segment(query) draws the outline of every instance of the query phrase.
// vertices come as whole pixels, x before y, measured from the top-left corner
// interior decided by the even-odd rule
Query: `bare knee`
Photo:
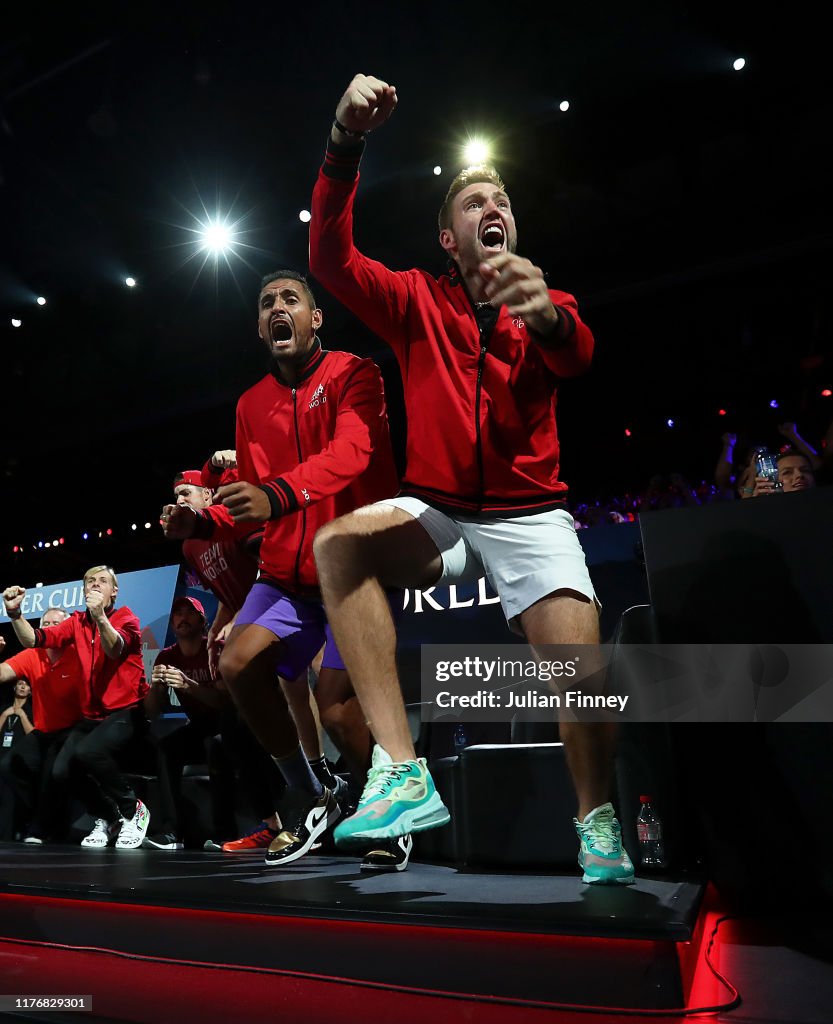
[[[354,514],[348,514],[326,524],[318,530],[313,543],[314,556],[320,574],[329,576],[334,575],[342,576],[346,574],[352,575],[363,566],[364,559],[360,557],[364,539]]]
[[[233,644],[226,645],[221,655],[219,663],[219,672],[226,686],[232,691],[239,685],[241,676],[246,666],[247,661],[238,647]]]
[[[319,715],[322,726],[329,735],[339,737],[343,734],[345,728],[346,712],[345,705],[340,702],[335,702],[323,708],[319,708]]]

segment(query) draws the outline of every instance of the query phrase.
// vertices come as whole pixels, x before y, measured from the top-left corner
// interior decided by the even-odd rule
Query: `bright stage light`
[[[12,327],[18,328],[22,326],[22,320],[18,318],[11,318],[11,323]]]
[[[210,223],[201,230],[202,248],[217,256],[223,253],[230,248],[234,240],[234,235],[230,227],[225,223],[218,220]]]
[[[442,174],[442,169],[440,165],[435,165],[433,169],[433,175],[438,176]]]
[[[491,155],[491,148],[489,144],[486,140],[479,138],[471,138],[465,145],[463,151],[464,158],[467,164],[472,165],[477,165],[487,163]]]
[[[311,214],[309,210],[303,209],[299,212],[299,218],[301,222],[306,223],[310,222],[311,218]]]
[[[736,59],[733,63],[733,69],[736,71],[741,71],[745,66],[746,62],[744,58],[741,57]]]
[[[133,277],[126,277],[124,282],[127,287],[131,288],[135,287],[137,282]]]
[[[45,306],[47,301],[45,297],[41,296],[39,296],[36,300],[36,301],[39,306]]]
[[[570,104],[568,100],[562,100],[559,105],[559,110],[562,112],[566,112],[569,110]]]

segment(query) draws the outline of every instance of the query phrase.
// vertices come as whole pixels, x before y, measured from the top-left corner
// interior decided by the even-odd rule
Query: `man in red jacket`
[[[64,621],[45,629],[33,627],[22,617],[21,606],[26,589],[14,585],[3,592],[5,607],[21,646],[62,650],[72,646],[79,661],[83,683],[81,720],[72,728],[54,764],[54,776],[60,783],[68,784],[72,773],[78,775],[87,808],[95,819],[92,831],[80,843],[87,848],[105,848],[117,832],[116,848],[124,849],[140,847],[150,820],[149,811],[136,795],[114,758],[147,728],[142,701],[149,688],[145,677],[139,619],[127,608],[114,608],[119,584],[112,567],[100,565],[87,570],[83,579],[86,611],[77,611]]]
[[[259,296],[259,334],[271,358],[271,371],[241,397],[237,409],[236,452],[239,481],[219,487],[214,504],[198,515],[183,507],[165,509],[167,535],[210,537],[247,523],[267,522],[260,551],[260,575],[238,615],[220,661],[220,672],[249,727],[280,768],[297,805],[282,815],[285,826],[266,851],[266,864],[287,864],[304,855],[342,812],[331,791],[316,778],[305,757],[275,675],[295,680],[325,643],[321,681],[329,671],[346,675],[321,605],[311,541],[320,526],[338,516],[397,492],[398,483],[390,444],[381,375],[374,363],[342,351],[324,351],[316,333],[324,318],[303,275],[285,269],[264,277]]]
[[[531,644],[599,644],[598,606],[572,519],[565,508],[566,486],[558,477],[559,449],[554,412],[557,380],[582,373],[590,363],[594,343],[571,295],[547,288],[542,270],[516,253],[517,233],[508,193],[494,168],[471,168],[455,177],[439,215],[439,240],[450,261],[450,274],[437,280],[420,269],[396,273],[358,252],[352,240],[352,211],[365,133],[385,122],[397,105],[396,88],[378,79],[358,74],[340,100],[313,198],[309,267],[318,280],[392,347],[400,363],[408,418],[407,469],[401,497],[355,513],[326,527],[316,538],[316,554],[328,616],[374,736],[393,763],[377,765],[355,815],[338,825],[335,839],[343,845],[437,826],[449,819],[424,765],[415,759],[395,666],[395,630],[384,595],[384,587],[425,587],[487,575],[497,591],[509,625]],[[634,876],[609,799],[615,731],[613,725],[562,723],[561,733],[578,796],[580,860],[586,882],[631,882]]]
[[[71,647],[63,650],[39,648],[23,650],[0,665],[0,683],[24,678],[31,683],[34,729],[15,747],[10,766],[18,798],[30,813],[26,843],[41,845],[44,839],[60,831],[55,822],[61,815],[52,775],[54,762],[71,729],[82,718],[81,700],[83,680],[76,654]],[[41,616],[40,627],[45,629],[65,621],[69,616],[63,608],[50,608]]]

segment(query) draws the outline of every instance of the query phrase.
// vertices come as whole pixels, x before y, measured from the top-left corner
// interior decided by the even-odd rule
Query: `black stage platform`
[[[827,1024],[833,997],[833,934],[819,915],[773,924],[725,915],[718,893],[696,880],[676,877],[640,878],[632,887],[588,887],[574,874],[470,871],[419,861],[400,874],[362,875],[357,858],[315,854],[279,870],[266,868],[259,855],[145,851],[85,851],[76,846],[0,844],[0,994],[91,994],[92,1014],[15,1013],[7,1019],[53,1022],[84,1020],[175,1024],[296,1019],[306,1024],[359,1022],[516,1024],[593,1022],[607,1024],[625,1019],[741,1021],[745,1024]],[[739,983],[744,1001],[738,1000],[730,982]]]
[[[572,1004],[659,1010],[683,1007],[689,994],[699,942],[696,923],[704,886],[692,880],[642,878],[630,887],[588,887],[576,875],[467,871],[436,864],[412,863],[405,873],[361,874],[357,858],[314,854],[279,870],[265,867],[260,855],[149,851],[85,851],[75,846],[30,847],[0,844],[0,934],[17,948],[60,949],[179,964],[180,975],[186,967],[219,965],[228,970],[252,971],[445,998],[530,1007]]]

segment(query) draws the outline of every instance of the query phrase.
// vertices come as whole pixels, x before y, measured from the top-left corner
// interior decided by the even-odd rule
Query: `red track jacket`
[[[108,617],[111,624],[122,637],[124,644],[120,658],[110,659],[103,651],[99,634],[88,612],[75,611],[68,619],[45,629],[35,628],[35,647],[62,648],[73,645],[78,658],[84,683],[82,693],[82,714],[87,719],[103,719],[110,712],[136,704],[148,691],[142,655],[141,630],[139,620],[128,607],[122,607],[114,610]]]
[[[557,378],[579,375],[589,366],[593,349],[592,333],[579,319],[575,298],[565,292],[549,291],[562,320],[558,347],[546,348],[536,343],[521,319],[510,317],[504,305],[492,332],[480,332],[470,298],[457,279],[444,276],[437,280],[422,270],[395,272],[358,252],[352,240],[353,209],[362,145],[336,146],[330,143],[313,195],[310,241],[310,271],[325,287],[393,348],[401,368],[408,419],[407,470],[401,489],[453,514],[514,515],[533,514],[564,503],[567,487],[558,479],[559,449],[555,419]]]
[[[262,486],[270,501],[273,515],[266,525],[260,552],[261,578],[302,595],[318,588],[318,579],[311,546],[318,527],[345,513],[398,493],[398,482],[390,442],[381,374],[374,362],[342,351],[324,351],[317,339],[295,388],[269,373],[240,397],[237,409],[236,447],[239,479]],[[226,507],[215,504],[202,511],[196,536],[226,535],[230,531],[251,531],[251,523],[235,528]]]

